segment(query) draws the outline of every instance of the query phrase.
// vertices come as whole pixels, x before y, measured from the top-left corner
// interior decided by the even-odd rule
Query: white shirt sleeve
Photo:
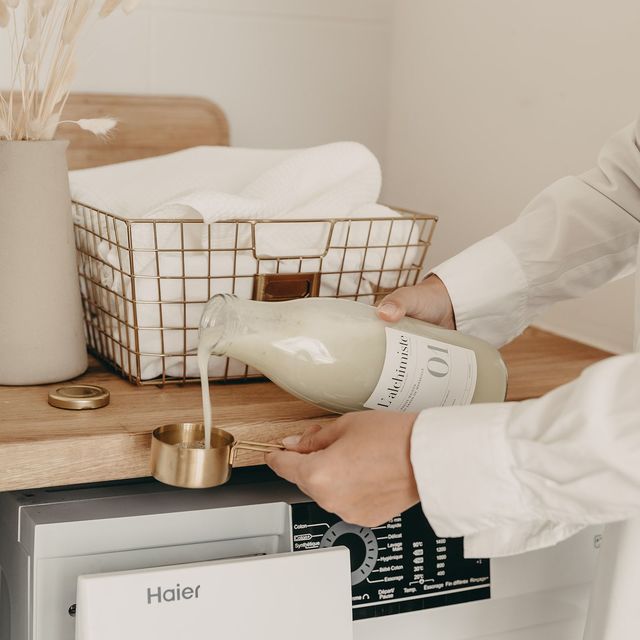
[[[637,126],[629,126],[612,138],[602,150],[597,168],[579,177],[567,177],[553,184],[534,199],[515,222],[432,270],[446,285],[455,309],[457,328],[462,332],[480,337],[499,347],[521,333],[538,315],[554,302],[581,296],[605,283],[633,272],[640,230],[640,152],[637,145]]]
[[[411,456],[423,508],[436,533],[441,536],[465,536],[465,553],[470,557],[497,556],[526,551],[559,542],[587,525],[625,519],[640,514],[640,353],[608,359],[587,369],[579,379],[538,399],[519,403],[491,404],[429,409],[419,415],[413,431]],[[458,330],[484,338],[498,347],[519,334],[544,308],[559,300],[575,297],[634,270],[640,228],[640,158],[636,127],[628,127],[610,140],[601,153],[598,168],[582,176],[560,180],[534,199],[516,222],[433,270],[445,283],[453,301]]]
[[[587,525],[617,521],[640,515],[640,354],[629,354],[608,359],[585,370],[580,378],[553,391],[540,399],[516,403],[475,405],[429,409],[421,413],[414,427],[412,442],[412,461],[424,511],[437,534],[444,537],[465,536],[465,554],[475,557],[496,556],[526,551],[558,542]]]

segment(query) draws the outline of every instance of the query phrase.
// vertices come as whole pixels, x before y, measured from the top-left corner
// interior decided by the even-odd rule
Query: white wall
[[[215,100],[223,107],[231,120],[232,142],[235,146],[296,147],[348,138],[363,142],[382,156],[386,140],[392,0],[164,0],[143,0],[140,9],[127,17],[118,12],[93,27],[79,54],[80,70],[74,89],[93,91],[201,95]],[[5,42],[0,42],[0,87],[7,86],[8,70]]]
[[[366,143],[384,161],[387,202],[436,213],[441,217],[430,259],[432,265],[512,220],[534,194],[556,178],[590,168],[604,139],[640,113],[640,83],[638,79],[640,4],[634,0],[400,0],[143,0],[140,10],[128,17],[117,15],[96,25],[80,54],[81,68],[75,89],[95,91],[202,95],[218,101],[230,117],[234,145],[285,147],[301,146],[348,138]],[[621,281],[583,300],[563,304],[543,318],[543,324],[553,330],[619,351],[631,345],[631,282]],[[8,83],[7,57],[0,53],[0,87]]]
[[[430,260],[433,265],[512,220],[539,190],[559,177],[590,168],[605,138],[640,114],[640,83],[637,79],[640,44],[637,33],[640,22],[640,4],[635,0],[397,0],[392,71],[390,124],[386,160],[386,200],[412,208],[434,212],[441,216]],[[620,351],[631,347],[632,286],[629,281],[620,281],[583,300],[564,303],[545,316],[541,324],[556,331]]]

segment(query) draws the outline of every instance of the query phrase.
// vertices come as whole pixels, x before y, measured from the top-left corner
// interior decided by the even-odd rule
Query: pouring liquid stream
[[[201,337],[198,347],[197,353],[201,384],[203,408],[204,426],[205,437],[204,442],[204,449],[210,448],[211,444],[212,413],[211,406],[210,392],[208,374],[208,364],[211,352],[210,346]]]

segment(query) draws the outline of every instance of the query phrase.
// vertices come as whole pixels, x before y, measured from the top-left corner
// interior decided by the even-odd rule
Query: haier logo
[[[159,586],[156,588],[147,588],[147,604],[158,604],[166,602],[173,602],[183,600],[195,599],[199,598],[199,593],[200,585],[193,587],[181,587],[179,583],[173,588],[163,588]]]

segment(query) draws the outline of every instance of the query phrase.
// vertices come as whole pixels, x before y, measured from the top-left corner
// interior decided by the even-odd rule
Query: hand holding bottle
[[[452,303],[445,285],[437,276],[431,275],[415,286],[400,288],[387,295],[378,306],[377,311],[379,318],[387,322],[396,322],[406,316],[411,317],[452,330],[456,328]]]
[[[362,526],[377,526],[407,509],[419,501],[419,497],[410,457],[411,435],[417,414],[374,410],[365,412],[352,412],[324,425],[310,427],[300,436],[294,436],[283,441],[288,450],[266,454],[265,461],[278,474],[297,485],[322,507],[350,523]],[[453,330],[455,326],[453,306],[445,285],[435,276],[431,276],[418,285],[399,289],[385,297],[376,311],[379,319],[388,322],[397,322],[408,316]],[[495,399],[499,399],[504,392],[503,384],[489,384]],[[484,368],[484,385],[493,378],[491,368]],[[497,371],[495,379],[504,381],[506,373]],[[484,363],[491,360],[478,351]]]
[[[479,339],[410,317],[400,317],[406,313],[430,319],[442,325],[453,326],[453,311],[445,286],[434,277],[414,287],[404,288],[387,296],[381,310],[350,300],[317,297],[283,302],[256,302],[225,294],[215,296],[207,303],[201,319],[199,352],[234,358],[260,371],[286,391],[335,413],[345,413],[369,408],[412,413],[435,406],[502,401],[506,390],[506,369],[498,351]],[[391,323],[382,320],[389,305],[394,305]]]
[[[349,413],[327,424],[312,426],[300,436],[293,436],[282,441],[288,450],[265,454],[265,462],[279,475],[292,482],[322,507],[350,523],[362,526],[378,526],[417,503],[419,498],[410,458],[410,440],[416,414],[375,411]]]

